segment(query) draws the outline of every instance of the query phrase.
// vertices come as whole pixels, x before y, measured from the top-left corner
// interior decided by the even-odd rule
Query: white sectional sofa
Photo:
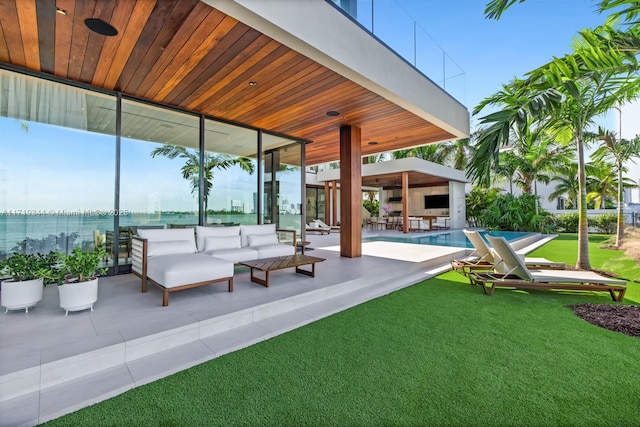
[[[294,255],[296,250],[296,230],[276,230],[274,223],[264,225],[246,225],[227,227],[203,227],[176,229],[162,229],[138,230],[138,235],[132,238],[132,272],[142,279],[141,291],[146,293],[148,280],[163,291],[163,306],[168,306],[169,292],[221,282],[228,282],[228,291],[233,292],[233,282],[234,264],[244,261],[273,257]],[[278,233],[292,233],[291,244],[279,243]]]
[[[235,263],[263,258],[295,255],[296,230],[277,230],[274,224],[264,224],[262,225],[244,225],[225,227],[196,227],[196,238],[198,251],[211,256],[227,260]],[[278,233],[291,233],[291,243],[280,243]]]

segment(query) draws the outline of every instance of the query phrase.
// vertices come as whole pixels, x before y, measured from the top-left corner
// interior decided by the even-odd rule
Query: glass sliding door
[[[105,266],[114,267],[110,273],[126,272],[131,258],[131,238],[142,228],[184,228],[203,224],[213,226],[240,224],[275,223],[280,229],[294,229],[300,234],[306,206],[302,186],[302,143],[286,138],[263,133],[260,140],[258,131],[203,118],[197,114],[190,114],[123,98],[119,110],[117,97],[0,69],[0,250],[0,260],[18,252],[28,253],[69,252],[78,245],[87,251],[97,247],[106,248]],[[322,195],[318,193],[318,213],[322,208]],[[119,144],[116,131],[118,124],[120,129]]]
[[[325,204],[324,199],[324,188],[320,187],[308,186],[306,188],[306,219],[307,223],[315,219],[319,219],[324,221]]]
[[[204,201],[204,224],[213,225],[257,224],[257,190],[258,186],[257,167],[257,131],[247,129],[210,120],[205,120],[204,189],[203,193]]]
[[[116,97],[101,94],[0,69],[0,185],[0,259],[15,253],[47,253],[51,251],[67,253],[79,246],[85,250],[104,245],[106,231],[113,231],[114,217],[118,213],[114,211]]]
[[[264,223],[276,223],[278,229],[293,229],[297,231],[297,236],[301,236],[303,211],[301,186],[302,182],[302,170],[301,166],[302,152],[302,144],[285,138],[263,134],[264,189],[263,218]]]
[[[121,266],[130,263],[130,238],[141,228],[167,228],[192,227],[198,224],[199,200],[200,161],[199,142],[199,117],[152,106],[128,100],[122,100],[120,192],[120,209],[127,214],[120,216],[118,245]]]

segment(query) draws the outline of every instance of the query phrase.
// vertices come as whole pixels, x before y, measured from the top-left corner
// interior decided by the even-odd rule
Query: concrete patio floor
[[[283,333],[361,303],[416,283],[448,269],[450,260],[468,254],[467,249],[388,242],[363,242],[363,257],[353,259],[339,257],[339,233],[326,235],[307,235],[311,255],[327,259],[316,265],[316,278],[295,274],[293,269],[272,272],[268,289],[250,282],[248,268],[236,267],[233,293],[228,293],[223,283],[172,293],[168,307],[161,307],[161,292],[153,286],[144,294],[140,292],[140,280],[131,274],[100,278],[99,298],[94,311],[73,312],[66,317],[58,305],[57,287],[47,285],[43,300],[26,315],[22,310],[0,315],[0,426],[36,425],[195,365]],[[401,232],[364,230],[363,237],[385,234],[399,236]]]

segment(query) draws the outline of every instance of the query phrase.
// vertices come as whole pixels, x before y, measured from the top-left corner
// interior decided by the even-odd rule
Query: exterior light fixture
[[[119,33],[113,26],[106,22],[100,19],[94,18],[89,18],[84,21],[86,26],[92,31],[100,35],[107,36],[115,36]]]
[[[333,111],[330,111],[326,112],[326,115],[331,117],[335,117],[340,115],[340,112],[332,110]]]
[[[249,84],[249,86],[256,86],[257,84],[257,82],[255,81],[250,81]]]

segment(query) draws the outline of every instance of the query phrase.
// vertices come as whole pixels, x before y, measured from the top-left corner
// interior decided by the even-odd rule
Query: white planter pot
[[[28,313],[28,308],[36,305],[43,297],[43,279],[35,279],[33,280],[15,282],[11,280],[2,281],[0,295],[0,305],[6,308],[5,314],[9,310],[25,309],[25,312]]]
[[[60,307],[66,311],[65,316],[67,315],[69,311],[76,311],[90,309],[93,311],[93,304],[97,301],[98,291],[98,278],[93,280],[84,282],[65,284],[58,286],[60,302]]]

